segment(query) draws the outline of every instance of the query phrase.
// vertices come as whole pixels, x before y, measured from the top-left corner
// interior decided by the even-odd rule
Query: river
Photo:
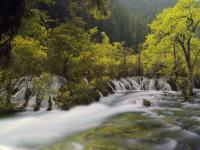
[[[192,97],[190,102],[184,102],[179,92],[175,92],[171,91],[167,92],[157,91],[141,91],[121,91],[106,97],[102,97],[100,101],[87,106],[79,106],[67,111],[62,111],[56,110],[49,112],[44,111],[36,112],[29,112],[21,113],[11,116],[1,117],[0,122],[0,150],[83,150],[191,150],[200,150],[200,91],[196,90],[196,96]],[[143,106],[143,99],[148,99],[151,103],[151,107],[147,107]]]

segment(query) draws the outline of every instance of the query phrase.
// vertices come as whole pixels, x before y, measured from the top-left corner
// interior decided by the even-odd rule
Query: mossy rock
[[[99,84],[98,90],[102,93],[103,96],[107,96],[109,94],[113,94],[114,93],[112,89],[108,84],[107,82],[102,82],[100,86]]]
[[[0,104],[0,114],[11,114],[19,112],[23,111],[22,110],[16,107],[16,105],[12,103],[2,103],[4,104]]]

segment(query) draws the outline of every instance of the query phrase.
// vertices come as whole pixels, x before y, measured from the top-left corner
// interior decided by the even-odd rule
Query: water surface
[[[43,111],[35,113],[31,112],[21,113],[14,116],[0,118],[0,150],[9,149],[14,150],[18,149],[33,150],[37,149],[46,150],[128,150],[196,150],[200,150],[200,94],[198,94],[192,98],[190,102],[184,102],[180,94],[175,92],[164,93],[160,91],[124,91],[102,98],[100,102],[92,104],[88,106],[82,106],[76,107],[68,111],[57,111],[47,112]],[[148,108],[144,107],[142,103],[143,99],[151,100],[152,106]]]

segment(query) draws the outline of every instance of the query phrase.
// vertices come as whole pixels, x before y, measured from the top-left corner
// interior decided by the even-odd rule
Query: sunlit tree
[[[151,32],[147,37],[146,44],[145,42],[146,47],[145,48],[151,51],[156,52],[157,58],[156,56],[152,56],[155,60],[159,60],[162,65],[166,65],[164,55],[158,55],[162,53],[174,52],[174,58],[180,52],[183,56],[185,64],[187,69],[188,87],[188,92],[191,96],[193,93],[193,74],[196,63],[199,56],[200,51],[199,47],[200,41],[199,33],[200,21],[200,2],[197,0],[179,0],[174,8],[165,9],[162,13],[158,15],[155,21],[150,24]]]

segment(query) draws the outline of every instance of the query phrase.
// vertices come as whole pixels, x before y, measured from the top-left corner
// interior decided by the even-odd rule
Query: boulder
[[[150,107],[151,106],[151,102],[149,100],[145,99],[143,99],[143,106]]]

